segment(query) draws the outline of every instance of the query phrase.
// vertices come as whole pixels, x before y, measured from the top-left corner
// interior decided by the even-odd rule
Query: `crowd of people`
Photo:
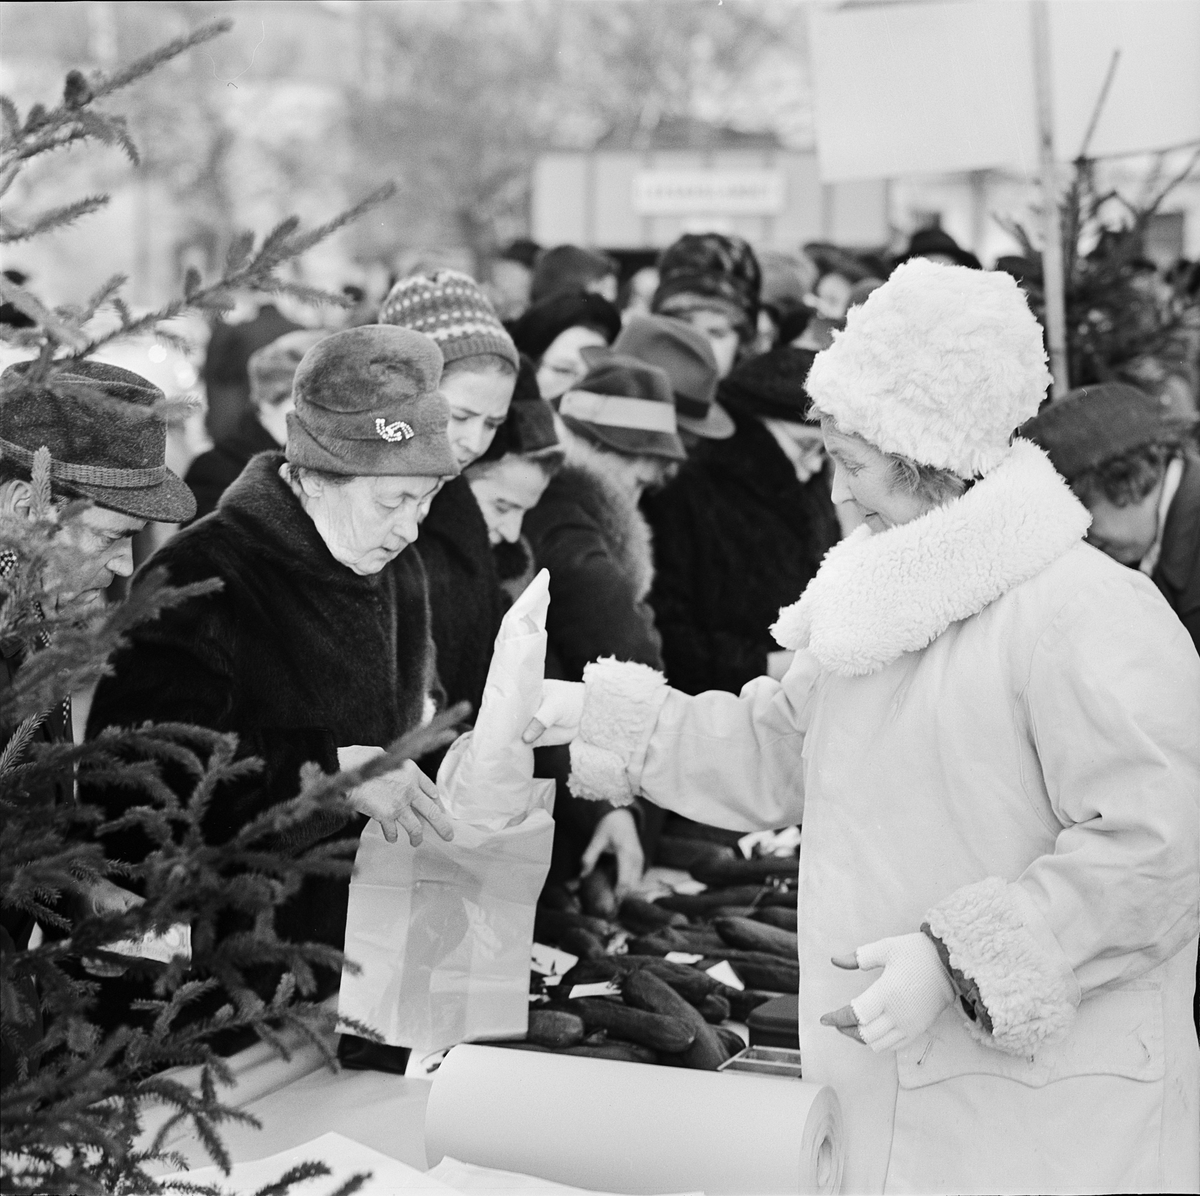
[[[204,370],[214,444],[178,478],[165,468],[163,427],[109,415],[102,430],[66,401],[3,412],[0,504],[6,517],[29,511],[31,455],[43,445],[72,469],[54,476],[64,495],[90,498],[87,576],[63,579],[64,594],[95,596],[134,571],[133,539],[150,521],[179,526],[148,561],[178,584],[218,577],[224,584],[135,629],[82,714],[45,722],[39,734],[67,738],[152,719],[230,731],[265,767],[214,800],[206,829],[214,841],[297,789],[301,765],[350,766],[456,702],[478,710],[500,618],[541,567],[550,571],[546,708],[535,731],[538,775],[556,780],[554,883],[607,866],[620,894],[638,884],[668,820],[694,819],[727,832],[801,823],[810,889],[801,932],[806,1066],[838,1073],[850,1113],[855,1179],[874,1191],[889,1159],[917,1184],[958,1182],[946,1149],[935,1175],[926,1146],[955,1120],[936,1100],[966,1076],[971,1037],[948,1045],[939,1089],[904,1050],[960,998],[976,1035],[1001,1042],[991,1074],[1012,1087],[966,1127],[989,1156],[1003,1154],[1016,1110],[1076,1160],[1086,1119],[1128,1098],[1117,1062],[1066,1112],[1019,1068],[1087,996],[1147,975],[1169,995],[1167,1076],[1105,1148],[1114,1159],[1161,1118],[1168,1152],[1191,1149],[1160,1085],[1195,1086],[1199,1064],[1179,1037],[1196,965],[1196,726],[1179,723],[1200,706],[1200,473],[1194,376],[1191,409],[1120,381],[1085,386],[1049,404],[1041,333],[1011,272],[990,271],[938,229],[923,231],[890,263],[820,246],[809,253],[760,252],[731,234],[686,234],[628,280],[608,255],[580,247],[513,245],[484,284],[449,268],[398,278],[380,306],[337,331],[301,328],[268,308],[250,326],[217,324]],[[312,836],[356,836],[370,817],[389,835],[448,834],[430,759],[351,792],[345,818]],[[343,945],[346,882],[319,880],[280,911],[281,934]],[[868,1011],[855,971],[820,974],[815,958],[859,947],[842,968],[886,966],[880,985],[904,972],[910,1001],[878,990]],[[155,387],[127,369],[95,364],[86,381],[134,408],[155,402]],[[361,1066],[402,1067],[385,1049],[346,1039],[343,1060]],[[877,1063],[880,1050],[897,1050],[910,1107],[902,1108]],[[1032,1013],[1003,985],[1019,961],[1035,990]],[[106,849],[134,861],[150,846],[129,830]],[[115,816],[132,798],[108,789],[89,796]],[[1107,1005],[1094,1035],[1122,1026],[1123,1007]],[[960,808],[974,789],[992,795],[967,820]],[[112,1017],[127,1016],[129,996],[113,981]],[[1012,948],[983,947],[977,918]],[[1089,913],[1126,886],[1111,917]],[[1021,917],[1039,929],[1016,944]],[[856,876],[848,905],[837,877]],[[18,948],[33,928],[10,926]]]

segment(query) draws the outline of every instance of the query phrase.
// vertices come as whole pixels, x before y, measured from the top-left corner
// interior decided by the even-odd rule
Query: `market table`
[[[425,1107],[431,1085],[430,1080],[371,1071],[332,1071],[316,1045],[296,1043],[287,1062],[265,1044],[258,1044],[229,1059],[236,1085],[221,1092],[226,1103],[259,1119],[261,1130],[231,1122],[221,1127],[222,1138],[234,1163],[261,1158],[304,1143],[332,1131],[424,1171],[426,1164],[423,1139]],[[169,1137],[167,1147],[181,1154],[191,1168],[207,1166],[212,1162],[195,1132],[182,1127]],[[146,1114],[141,1142],[147,1142],[170,1115],[168,1110],[153,1107]],[[195,1069],[174,1072],[171,1077],[188,1083]],[[159,1175],[177,1169],[164,1164],[154,1169]],[[331,1036],[326,1042],[332,1049],[335,1039]]]

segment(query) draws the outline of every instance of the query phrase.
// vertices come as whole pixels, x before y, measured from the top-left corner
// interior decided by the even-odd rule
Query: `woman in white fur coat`
[[[835,499],[856,504],[867,523],[831,552],[799,602],[781,612],[775,636],[797,655],[782,683],[762,677],[733,694],[681,695],[645,666],[604,661],[589,665],[582,684],[550,683],[526,738],[571,743],[574,792],[625,802],[638,794],[701,821],[744,831],[804,822],[800,894],[800,1035],[806,1078],[834,1086],[846,1114],[846,1192],[1200,1191],[1200,1051],[1191,1018],[1200,907],[1200,662],[1184,629],[1151,583],[1082,542],[1089,517],[1039,449],[1011,435],[1036,410],[1048,382],[1040,330],[1009,276],[913,260],[849,316],[846,330],[817,358],[807,382],[836,465]]]

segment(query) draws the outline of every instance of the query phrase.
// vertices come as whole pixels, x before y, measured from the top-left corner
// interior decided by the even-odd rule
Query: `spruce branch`
[[[16,225],[6,219],[4,231],[0,233],[0,244],[10,244],[20,242],[73,224],[80,219],[106,206],[109,202],[109,197],[104,195],[94,195],[43,212],[23,226]]]

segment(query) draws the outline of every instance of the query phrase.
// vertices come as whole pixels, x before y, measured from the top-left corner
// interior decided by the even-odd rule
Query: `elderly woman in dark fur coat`
[[[417,538],[419,521],[445,479],[457,473],[447,437],[448,405],[438,392],[443,360],[435,342],[412,331],[375,325],[346,330],[324,339],[306,354],[296,374],[286,449],[255,456],[210,515],[187,528],[150,559],[146,568],[163,568],[175,585],[219,577],[222,590],[193,599],[137,629],[113,659],[113,675],[100,682],[91,711],[89,735],[111,725],[177,721],[237,734],[241,752],[264,760],[262,774],[218,791],[204,827],[211,842],[220,843],[265,809],[296,796],[301,765],[312,760],[327,772],[362,763],[424,720],[433,664],[423,567],[409,546]],[[403,828],[415,844],[427,823],[446,839],[452,834],[432,783],[410,762],[403,770],[369,782],[348,795],[344,822],[310,828],[312,836],[358,837],[366,816],[377,819],[390,840]],[[311,880],[277,913],[276,930],[283,939],[343,945],[348,887],[345,878]],[[139,832],[131,831],[108,843],[110,855],[135,860],[147,847]],[[130,794],[109,790],[97,796],[114,816],[129,803]],[[337,987],[337,974],[320,971],[321,996]]]
[[[661,643],[647,599],[653,574],[650,532],[637,506],[643,492],[662,483],[685,454],[678,432],[670,380],[664,371],[627,356],[606,353],[578,385],[556,401],[567,461],[523,523],[538,564],[550,570],[551,603],[548,618],[547,677],[580,680],[585,664],[604,656],[661,667]],[[552,878],[580,858],[586,874],[606,852],[616,855],[618,892],[638,881],[644,864],[644,850],[633,813],[598,803],[576,801],[565,785],[570,765],[565,749],[551,748],[539,753],[539,775],[553,775],[558,782],[557,830]],[[659,811],[637,811],[648,837]]]
[[[781,607],[796,601],[841,533],[824,473],[820,427],[804,422],[808,400],[803,383],[815,354],[785,346],[744,362],[721,384],[717,397],[735,420],[736,432],[730,439],[703,442],[670,485],[642,504],[655,536],[655,580],[649,596],[662,637],[665,673],[674,687],[693,695],[709,690],[737,691],[759,675],[783,676],[792,654],[778,649],[769,631]]]

